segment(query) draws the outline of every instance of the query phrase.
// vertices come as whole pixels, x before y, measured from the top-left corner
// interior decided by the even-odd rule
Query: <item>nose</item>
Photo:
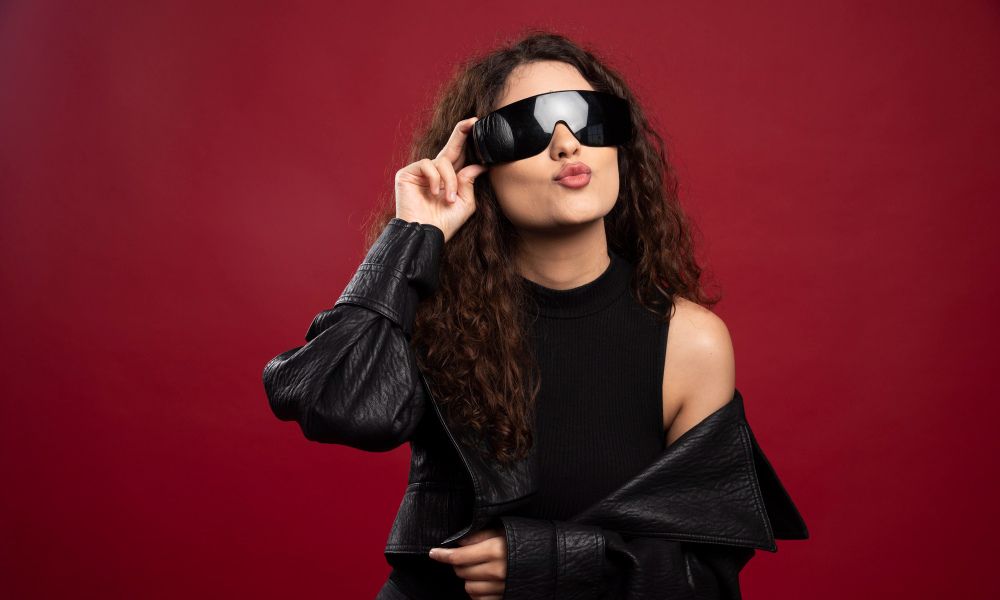
[[[564,122],[558,122],[555,126],[550,144],[550,151],[553,157],[557,159],[564,156],[577,154],[581,145],[572,132]]]

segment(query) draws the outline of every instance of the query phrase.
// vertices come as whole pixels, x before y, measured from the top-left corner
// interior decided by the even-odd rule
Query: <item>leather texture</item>
[[[411,451],[409,480],[385,546],[385,554],[426,554],[431,547],[457,547],[459,538],[490,525],[502,526],[508,542],[508,570],[504,600],[621,598],[740,599],[739,572],[758,549],[777,552],[776,539],[808,539],[804,521],[755,438],[745,416],[742,396],[737,389],[732,400],[672,443],[655,462],[603,499],[566,522],[508,515],[536,491],[537,459],[534,453],[512,465],[499,465],[456,439],[433,398],[425,374],[418,369],[410,341],[418,302],[436,291],[444,236],[439,227],[396,219],[389,222],[332,308],[316,314],[305,336],[306,343],[275,356],[264,368],[263,381],[270,407],[278,419],[297,422],[307,440],[345,445],[369,451],[387,451],[409,442]],[[398,588],[385,586],[380,597],[407,597]]]
[[[745,418],[742,395],[737,389],[732,400],[694,426],[667,448],[656,461],[606,497],[566,522],[518,517],[501,517],[509,544],[506,600],[544,598],[740,598],[738,573],[758,549],[777,552],[776,539],[808,539],[806,525],[759,446]],[[588,551],[599,548],[597,564]],[[593,573],[602,573],[600,582],[593,584]]]
[[[387,451],[410,439],[426,408],[426,398],[408,341],[420,295],[430,293],[437,285],[438,262],[444,242],[443,233],[436,227],[393,219],[373,245],[333,307],[316,315],[305,336],[306,344],[276,356],[265,366],[263,380],[272,410],[279,419],[298,421],[305,437],[311,441],[342,444],[370,451]]]

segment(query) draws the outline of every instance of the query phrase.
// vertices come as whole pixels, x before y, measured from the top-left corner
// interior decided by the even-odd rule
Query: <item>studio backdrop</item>
[[[715,309],[731,331],[747,416],[810,527],[810,540],[780,542],[777,554],[760,552],[741,574],[745,598],[995,598],[1000,590],[993,573],[997,494],[994,373],[997,358],[997,224],[1000,208],[1000,9],[995,2],[628,2],[555,5],[519,2],[479,7],[464,3],[70,2],[13,0],[0,4],[0,285],[3,399],[0,403],[0,595],[7,598],[373,597],[390,570],[381,553],[407,481],[409,449],[377,453],[306,441],[297,426],[274,419],[260,382],[264,363],[279,352],[302,343],[311,317],[334,303],[363,256],[362,228],[369,213],[391,201],[393,175],[405,164],[403,150],[457,63],[536,26],[558,31],[599,50],[635,89],[678,170],[680,201],[699,230],[699,256],[724,298]]]

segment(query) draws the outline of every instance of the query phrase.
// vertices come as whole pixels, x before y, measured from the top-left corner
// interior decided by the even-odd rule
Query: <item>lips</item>
[[[584,174],[591,174],[591,169],[585,163],[579,162],[565,164],[553,179],[557,181],[565,177]]]

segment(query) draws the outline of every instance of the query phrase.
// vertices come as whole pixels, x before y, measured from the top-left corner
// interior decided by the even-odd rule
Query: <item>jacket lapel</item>
[[[737,389],[732,400],[690,429],[667,448],[657,460],[617,490],[570,520],[613,529],[625,534],[734,545],[777,552],[776,539],[808,539],[808,532],[805,523],[757,442],[745,418],[742,396]]]
[[[487,453],[485,440],[481,440],[477,448],[469,447],[452,432],[442,409],[432,393],[426,374],[420,372],[426,394],[430,398],[432,409],[443,430],[450,441],[464,467],[473,491],[470,524],[448,537],[438,545],[449,546],[468,533],[479,529],[495,517],[517,508],[527,502],[537,491],[537,452],[532,447],[525,458],[507,465],[500,464]]]

